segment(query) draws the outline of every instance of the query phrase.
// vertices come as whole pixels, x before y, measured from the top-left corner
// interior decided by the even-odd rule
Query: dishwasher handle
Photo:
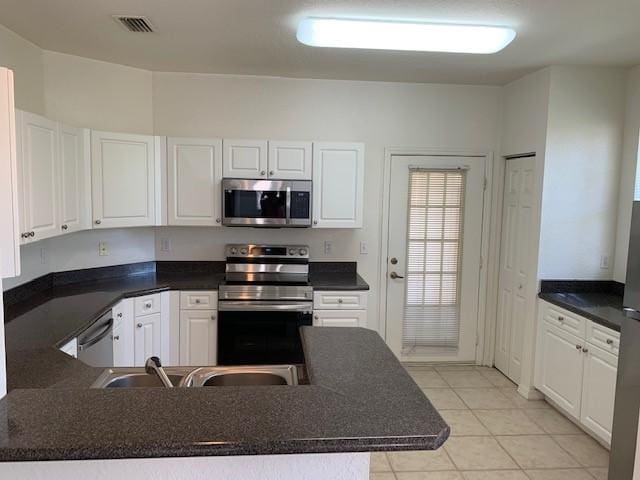
[[[106,337],[112,330],[114,319],[110,317],[105,328],[99,334],[85,342],[78,345],[78,351],[84,350],[94,345]]]

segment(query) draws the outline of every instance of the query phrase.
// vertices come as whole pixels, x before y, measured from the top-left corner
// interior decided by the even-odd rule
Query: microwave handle
[[[287,186],[286,189],[286,204],[285,208],[286,214],[286,224],[290,224],[291,206],[291,187]]]

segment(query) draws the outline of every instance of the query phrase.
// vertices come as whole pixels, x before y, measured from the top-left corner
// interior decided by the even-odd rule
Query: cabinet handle
[[[96,219],[94,223],[97,225],[100,225],[101,224],[101,220],[100,219]]]
[[[220,218],[216,218],[216,223],[220,223],[221,221],[221,219]]]
[[[200,299],[195,299],[195,303],[198,304],[202,303],[201,302]]]
[[[342,304],[343,303],[343,299],[341,298],[339,298],[338,301],[339,304]]]
[[[577,350],[581,350],[583,347],[581,345],[577,345],[575,346]]]
[[[121,312],[116,315],[120,318],[122,318],[123,314]]]
[[[318,224],[318,221],[317,220],[313,220],[313,224],[316,225]]]
[[[148,301],[144,303],[144,307],[145,309],[149,309],[152,308],[152,302],[150,301]]]
[[[261,176],[265,176],[266,173],[263,169],[260,173]]]
[[[65,224],[64,223],[61,227],[62,230],[66,230],[68,229],[68,225]]]
[[[582,348],[582,352],[584,353],[588,353],[589,350],[586,348]]]
[[[562,322],[566,319],[562,316],[559,316],[558,319],[559,322]]]
[[[31,237],[35,237],[35,233],[36,232],[32,231],[30,233],[29,231],[29,236]]]
[[[274,171],[269,171],[269,176],[273,176],[274,175]]]
[[[142,328],[142,323],[138,323],[137,326],[137,328]]]
[[[314,315],[314,319],[318,320],[319,318],[319,316],[318,315]]]
[[[120,339],[119,335],[115,335],[117,336],[113,336],[113,340],[116,341],[118,341]]]
[[[211,315],[211,320],[216,320],[216,316],[215,315]]]
[[[29,233],[27,232],[21,234],[21,238],[27,238],[29,237]]]
[[[613,344],[613,340],[611,339],[606,339],[606,343],[609,345],[612,345]]]

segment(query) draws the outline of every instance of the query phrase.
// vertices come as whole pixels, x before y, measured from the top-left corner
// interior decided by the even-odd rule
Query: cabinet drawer
[[[326,309],[330,310],[335,309],[343,309],[362,310],[366,309],[367,303],[367,291],[319,291],[314,293],[314,309]]]
[[[544,320],[555,326],[581,338],[584,339],[586,334],[586,319],[560,308],[545,302],[545,310],[543,314]]]
[[[349,310],[345,311],[333,310],[316,310],[314,312],[313,325],[321,327],[358,327],[365,326],[366,322],[366,311],[360,310]]]
[[[217,291],[184,291],[180,293],[180,309],[200,310],[198,309],[206,310],[217,309]]]
[[[134,298],[134,307],[135,317],[140,316],[152,314],[160,312],[161,306],[160,293],[151,295],[138,297]]]
[[[588,342],[614,355],[618,355],[619,349],[620,333],[591,321],[587,321],[587,342]]]

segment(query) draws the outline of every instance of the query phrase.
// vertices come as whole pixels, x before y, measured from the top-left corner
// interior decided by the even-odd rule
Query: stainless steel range
[[[309,281],[309,247],[302,245],[234,245],[226,245],[226,269],[225,280],[219,289],[218,364],[225,365],[300,363],[304,361],[299,332],[301,325],[312,325],[313,291]]]

